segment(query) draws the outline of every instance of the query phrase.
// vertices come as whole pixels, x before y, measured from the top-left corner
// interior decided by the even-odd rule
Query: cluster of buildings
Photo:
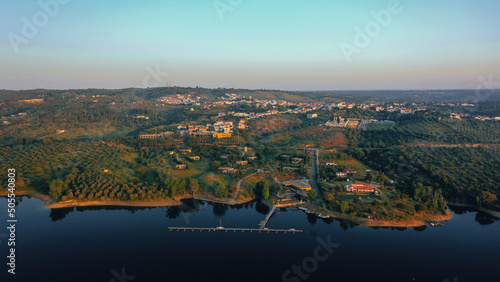
[[[177,133],[182,136],[186,135],[201,136],[209,136],[218,139],[224,138],[228,138],[232,136],[233,122],[231,121],[216,121],[213,125],[209,124],[203,125],[179,125],[177,128]],[[171,136],[175,133],[171,131],[164,132],[155,134],[140,134],[139,137],[141,139],[149,139],[166,138]],[[238,128],[247,128],[244,121],[238,125]],[[213,126],[214,131],[210,131]]]
[[[496,117],[492,117],[480,116],[475,116],[473,117],[477,120],[486,121],[492,120],[496,121],[500,121],[500,116]]]
[[[474,104],[466,103],[441,103],[437,105],[440,105],[438,106],[447,107],[455,107],[459,106],[464,107],[472,107],[476,106]]]
[[[178,94],[174,97],[170,96],[166,96],[158,98],[157,101],[163,102],[167,104],[184,105],[192,105],[190,104],[200,105],[199,101],[201,100],[201,97],[190,94],[184,95]]]
[[[473,118],[477,120],[486,121],[500,121],[500,116],[496,117],[490,117],[479,115],[474,115]],[[460,120],[463,118],[469,117],[470,116],[469,114],[461,113],[451,113],[450,116],[451,119],[455,119]]]
[[[324,124],[326,125],[324,126],[333,127],[343,128],[346,127],[348,125],[349,121],[348,119],[345,119],[341,117],[337,117],[332,120],[330,120]]]
[[[220,97],[217,98],[220,100],[234,101],[237,100],[241,98],[239,95],[232,93],[226,93],[224,96]]]
[[[260,118],[261,117],[273,115],[276,115],[280,113],[278,110],[272,109],[274,110],[269,110],[265,112],[259,113],[252,112],[248,113],[240,112],[220,112],[218,115],[218,117],[230,116],[240,117],[244,117],[248,119]]]
[[[41,103],[45,100],[42,98],[40,99],[30,99],[20,100],[18,101],[24,103],[35,104]]]
[[[208,136],[211,136],[218,139],[231,137],[233,132],[234,124],[232,121],[217,121],[213,124],[199,125],[179,125],[177,128],[180,135]],[[247,125],[245,120],[240,120],[236,128],[243,129],[247,129]],[[213,127],[213,131],[209,130]]]
[[[231,133],[234,126],[232,121],[218,121],[213,124],[213,126],[215,131],[218,132]]]
[[[235,174],[238,170],[234,168],[228,167],[220,167],[219,166],[218,171],[224,174]]]

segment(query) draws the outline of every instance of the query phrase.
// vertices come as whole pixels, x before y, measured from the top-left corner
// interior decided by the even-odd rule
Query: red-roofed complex
[[[366,184],[360,183],[352,183],[344,186],[347,192],[375,192],[375,189],[372,187],[364,185]]]

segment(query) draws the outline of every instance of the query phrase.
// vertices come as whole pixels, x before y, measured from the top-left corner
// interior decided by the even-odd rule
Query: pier
[[[260,232],[275,233],[301,233],[303,230],[297,230],[293,228],[287,229],[270,229],[265,227],[269,220],[273,215],[277,213],[275,208],[290,208],[299,206],[303,204],[303,201],[298,203],[278,204],[273,205],[271,209],[266,216],[264,220],[259,223],[259,228],[229,228],[223,227],[221,221],[219,227],[168,227],[169,231],[190,231],[192,232],[197,231],[204,232],[202,231],[213,232],[221,231],[226,232],[255,232],[262,233]]]
[[[288,229],[273,229],[265,228],[265,226],[273,214],[274,214],[277,207],[278,206],[274,205],[264,220],[260,222],[258,229],[254,228],[229,228],[223,227],[221,221],[219,227],[168,227],[169,231],[185,231],[183,232],[189,231],[193,232],[195,231],[204,232],[202,231],[211,232],[251,232],[249,233],[255,232],[262,233],[260,232],[275,233],[293,233],[293,234],[302,232],[302,230],[297,230],[292,228]]]
[[[271,229],[265,228],[261,229],[243,228],[228,228],[220,226],[218,227],[209,228],[187,227],[169,227],[168,229],[171,231],[190,231],[192,232],[197,231],[204,232],[202,231],[213,232],[247,232],[251,232],[249,233],[255,232],[262,233],[260,232],[275,233],[293,233],[293,234],[302,232],[302,230],[288,229]]]
[[[269,220],[270,218],[273,214],[276,208],[276,205],[273,205],[272,209],[270,211],[267,215],[265,219],[259,223],[260,227],[259,230],[263,230],[265,227],[265,226]]]

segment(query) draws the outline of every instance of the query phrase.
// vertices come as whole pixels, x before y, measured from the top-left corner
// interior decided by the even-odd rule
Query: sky
[[[0,89],[53,89],[155,87],[167,85],[261,89],[306,90],[477,89],[485,78],[500,82],[500,2],[496,0],[339,0],[146,0],[142,1],[122,0],[64,0],[16,1],[0,0]]]

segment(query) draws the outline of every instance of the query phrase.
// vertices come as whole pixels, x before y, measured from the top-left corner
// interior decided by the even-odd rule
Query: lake
[[[310,216],[300,211],[281,212],[273,216],[267,224],[268,228],[295,229],[304,231],[296,234],[169,231],[167,227],[178,226],[201,227],[216,227],[221,222],[224,227],[257,228],[270,208],[256,201],[242,205],[232,206],[195,201],[187,201],[180,207],[142,208],[103,207],[94,208],[45,209],[41,200],[21,196],[17,205],[16,252],[16,275],[7,275],[7,198],[0,198],[2,225],[0,232],[2,265],[1,281],[260,281],[437,281],[500,281],[500,222],[485,214],[462,208],[453,208],[454,218],[441,227],[397,229],[393,228],[371,228],[355,225],[347,221],[325,220]]]

